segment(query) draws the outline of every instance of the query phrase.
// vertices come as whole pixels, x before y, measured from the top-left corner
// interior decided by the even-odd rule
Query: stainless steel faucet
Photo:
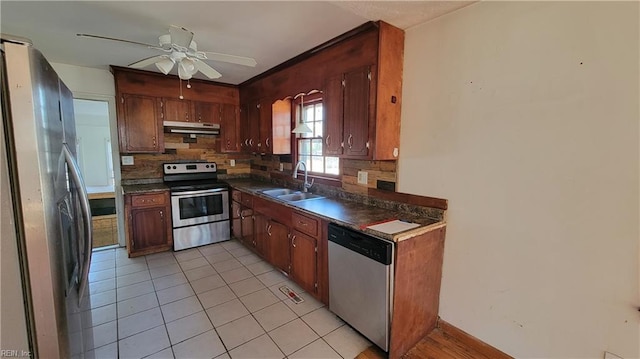
[[[308,189],[312,187],[314,181],[313,177],[311,183],[308,182],[308,174],[306,162],[300,161],[296,164],[294,171],[293,172],[293,178],[297,178],[298,170],[301,165],[304,167],[304,175],[303,192],[308,192]]]

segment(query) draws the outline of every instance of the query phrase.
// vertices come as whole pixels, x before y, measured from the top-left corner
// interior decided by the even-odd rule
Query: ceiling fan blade
[[[129,67],[136,68],[143,68],[156,63],[157,62],[167,58],[167,55],[156,55],[158,56],[153,56],[128,65]]]
[[[206,59],[217,61],[230,63],[242,65],[251,67],[255,67],[257,64],[256,60],[252,58],[219,53],[213,52],[201,52],[206,55]]]
[[[171,25],[169,29],[169,33],[171,37],[171,43],[187,49],[188,49],[194,36],[193,32],[179,26]]]
[[[76,35],[79,37],[93,38],[107,40],[122,42],[139,45],[144,46],[149,48],[162,49],[154,45],[148,44],[134,41],[115,38],[97,35],[87,34],[80,34],[80,33]]]
[[[211,79],[221,78],[219,77],[223,76],[217,71],[211,67],[209,65],[198,59],[193,59],[196,69],[203,73],[206,76]]]

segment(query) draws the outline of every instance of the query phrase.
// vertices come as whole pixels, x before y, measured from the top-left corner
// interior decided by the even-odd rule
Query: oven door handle
[[[228,189],[226,188],[216,188],[218,189],[199,190],[189,191],[171,192],[171,196],[178,197],[190,196],[197,195],[203,195],[215,193],[228,191]]]

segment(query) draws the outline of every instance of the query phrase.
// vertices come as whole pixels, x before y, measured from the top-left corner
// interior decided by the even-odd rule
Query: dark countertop
[[[445,222],[423,217],[419,217],[410,213],[397,212],[373,206],[345,200],[326,197],[324,198],[293,202],[285,202],[263,194],[259,191],[272,188],[278,188],[278,186],[267,182],[245,179],[239,180],[227,180],[226,182],[235,189],[279,203],[325,219],[331,222],[345,226],[396,242],[413,237],[443,226]],[[394,234],[388,234],[365,228],[370,225],[394,219],[401,219],[420,224],[420,227]]]
[[[163,183],[149,183],[145,184],[138,184],[122,185],[123,194],[139,194],[147,192],[156,192],[167,191],[170,189]]]

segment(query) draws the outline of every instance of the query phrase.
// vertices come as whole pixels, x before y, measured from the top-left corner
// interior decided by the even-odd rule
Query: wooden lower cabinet
[[[246,246],[252,248],[250,249],[255,249],[254,232],[254,221],[253,210],[249,208],[245,208],[243,207],[241,211],[241,216],[240,220],[241,224],[241,235],[240,239]]]
[[[290,237],[289,228],[283,224],[273,220],[268,220],[267,223],[268,227],[266,232],[267,236],[266,240],[268,244],[268,253],[266,257],[269,262],[273,265],[286,273],[290,273]]]
[[[242,235],[241,226],[241,204],[235,201],[232,201],[231,206],[231,221],[232,233],[233,237],[238,238],[236,239],[241,239]]]
[[[233,199],[231,204],[233,235],[243,244],[287,275],[303,289],[325,304],[328,304],[327,235],[326,227],[328,223],[308,214],[294,210],[277,202],[234,190],[231,195]]]
[[[318,284],[317,279],[317,243],[316,239],[295,230],[291,234],[291,268],[290,275],[302,288],[309,293],[313,294],[317,293]]]
[[[129,257],[132,257],[170,250],[173,246],[172,234],[170,200],[168,191],[163,192],[144,194],[137,194],[125,195],[125,210],[127,221],[127,245]]]

